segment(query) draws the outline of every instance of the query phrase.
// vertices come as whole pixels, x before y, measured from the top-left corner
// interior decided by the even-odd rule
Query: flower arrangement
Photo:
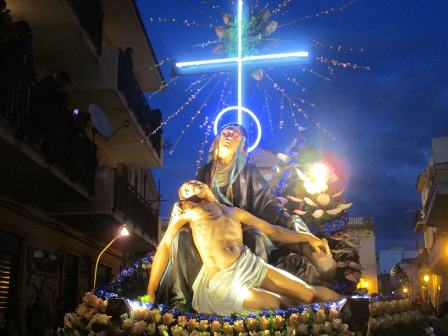
[[[89,292],[83,297],[82,302],[74,312],[65,314],[64,327],[59,329],[59,335],[93,336],[98,335],[118,335],[199,336],[266,336],[325,335],[332,336],[341,335],[349,336],[354,334],[349,331],[349,326],[340,320],[338,310],[338,303],[324,304],[302,305],[296,308],[290,308],[286,310],[262,311],[257,314],[238,315],[227,317],[193,313],[176,309],[168,310],[165,305],[152,305],[128,300],[133,310],[129,313],[122,315],[118,322],[113,320],[111,316],[105,314],[107,302]]]
[[[369,332],[371,336],[402,335],[406,335],[410,336],[415,335],[425,335],[425,319],[421,312],[413,307],[412,302],[408,299],[400,299],[402,300],[380,301],[374,301],[369,304],[370,317],[368,323]]]
[[[260,48],[260,44],[269,36],[277,30],[278,24],[276,21],[270,21],[271,12],[266,8],[260,10],[255,10],[249,19],[242,20],[242,25],[241,30],[244,37],[243,52],[242,50],[243,55],[254,55],[258,54]],[[229,14],[223,14],[223,20],[224,26],[216,26],[215,31],[219,43],[212,52],[214,54],[225,54],[230,57],[234,57],[237,55],[238,45],[238,33],[237,20]],[[264,75],[264,69],[255,69],[251,75],[255,80],[260,81]]]
[[[276,191],[279,195],[288,199],[287,208],[291,213],[301,216],[305,223],[318,233],[328,235],[343,229],[347,222],[344,216],[346,210],[352,206],[352,203],[344,203],[343,190],[339,182],[340,178],[340,174],[334,166],[338,163],[333,161],[328,155],[324,155],[311,146],[304,146],[300,139],[296,138],[286,152],[277,154],[279,161],[276,168],[280,178],[280,181]]]
[[[102,300],[89,291],[82,299],[82,303],[79,304],[75,312],[66,313],[64,317],[64,327],[58,330],[58,334],[63,335],[73,335],[77,336],[84,335],[110,335],[117,334],[118,330],[111,322],[111,317],[105,314],[107,305],[107,301]]]
[[[313,147],[304,145],[300,138],[296,138],[284,153],[277,153],[278,163],[275,168],[280,180],[276,189],[277,195],[287,200],[285,207],[291,215],[298,215],[317,236],[327,239],[334,259],[337,263],[338,268],[332,286],[336,291],[349,295],[356,291],[356,285],[361,277],[361,266],[359,262],[359,238],[356,232],[347,228],[348,218],[347,209],[351,207],[353,203],[347,203],[343,196],[343,188],[341,181],[342,170],[336,167],[340,164],[329,155],[321,153]]]
[[[154,305],[133,300],[127,300],[132,310],[115,320],[110,316],[106,314],[107,301],[100,298],[89,292],[83,298],[75,312],[67,313],[64,319],[64,326],[58,330],[58,335],[91,336],[117,335],[136,336],[140,335],[159,336],[292,336],[308,335],[346,336],[355,335],[347,324],[343,323],[339,315],[339,311],[344,301],[321,304],[302,305],[284,310],[262,311],[256,314],[239,314],[226,317],[194,313],[177,309],[170,309],[165,305]],[[422,335],[434,336],[432,329],[427,326],[426,318],[412,303],[409,299],[378,297],[370,297],[368,329],[368,335],[372,336],[401,335],[413,336]]]

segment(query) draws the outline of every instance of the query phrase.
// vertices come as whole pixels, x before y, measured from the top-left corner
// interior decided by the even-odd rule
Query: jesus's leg
[[[311,286],[298,278],[285,271],[273,267],[269,267],[265,278],[261,283],[260,287],[269,291],[283,296],[290,297],[304,303],[310,303],[316,301],[322,302],[325,301],[335,301],[340,299],[340,295],[337,293],[325,287],[319,286]]]

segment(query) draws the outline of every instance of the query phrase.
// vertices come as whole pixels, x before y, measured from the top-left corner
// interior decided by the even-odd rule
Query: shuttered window
[[[111,281],[111,268],[101,264],[98,265],[97,276],[97,280],[96,287],[99,288],[107,284]]]
[[[64,253],[64,260],[62,276],[62,296],[67,303],[73,308],[77,306],[78,302],[78,291],[79,261],[79,257],[68,253]]]
[[[0,310],[4,311],[7,319],[11,320],[15,320],[15,307],[17,299],[17,291],[18,259],[19,245],[20,241],[18,237],[9,234],[4,232],[0,231]]]

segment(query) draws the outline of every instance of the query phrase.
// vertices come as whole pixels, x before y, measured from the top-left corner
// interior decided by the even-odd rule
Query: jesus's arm
[[[190,221],[186,213],[181,215],[172,217],[167,229],[159,245],[156,253],[153,260],[147,291],[148,296],[151,303],[154,303],[155,299],[155,293],[159,285],[160,281],[169,259],[171,252],[171,248],[173,240],[176,234],[180,229],[180,228]]]
[[[231,209],[234,211],[239,221],[244,224],[259,229],[263,233],[273,240],[284,243],[289,243],[308,242],[317,252],[321,252],[320,247],[324,248],[327,254],[331,253],[329,252],[328,246],[325,241],[318,238],[312,234],[308,232],[296,232],[276,225],[272,225],[265,221],[254,216],[248,212],[244,210],[237,208]]]

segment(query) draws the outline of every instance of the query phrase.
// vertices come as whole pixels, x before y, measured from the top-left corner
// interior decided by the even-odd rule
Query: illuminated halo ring
[[[229,106],[220,111],[216,118],[214,122],[214,134],[217,135],[218,133],[218,123],[222,116],[229,111],[234,110],[240,110],[240,109],[245,112],[252,117],[256,124],[258,133],[255,142],[248,148],[248,152],[252,152],[258,145],[261,139],[262,129],[261,130],[261,125],[258,119],[254,113],[252,111],[245,107],[233,106]]]

